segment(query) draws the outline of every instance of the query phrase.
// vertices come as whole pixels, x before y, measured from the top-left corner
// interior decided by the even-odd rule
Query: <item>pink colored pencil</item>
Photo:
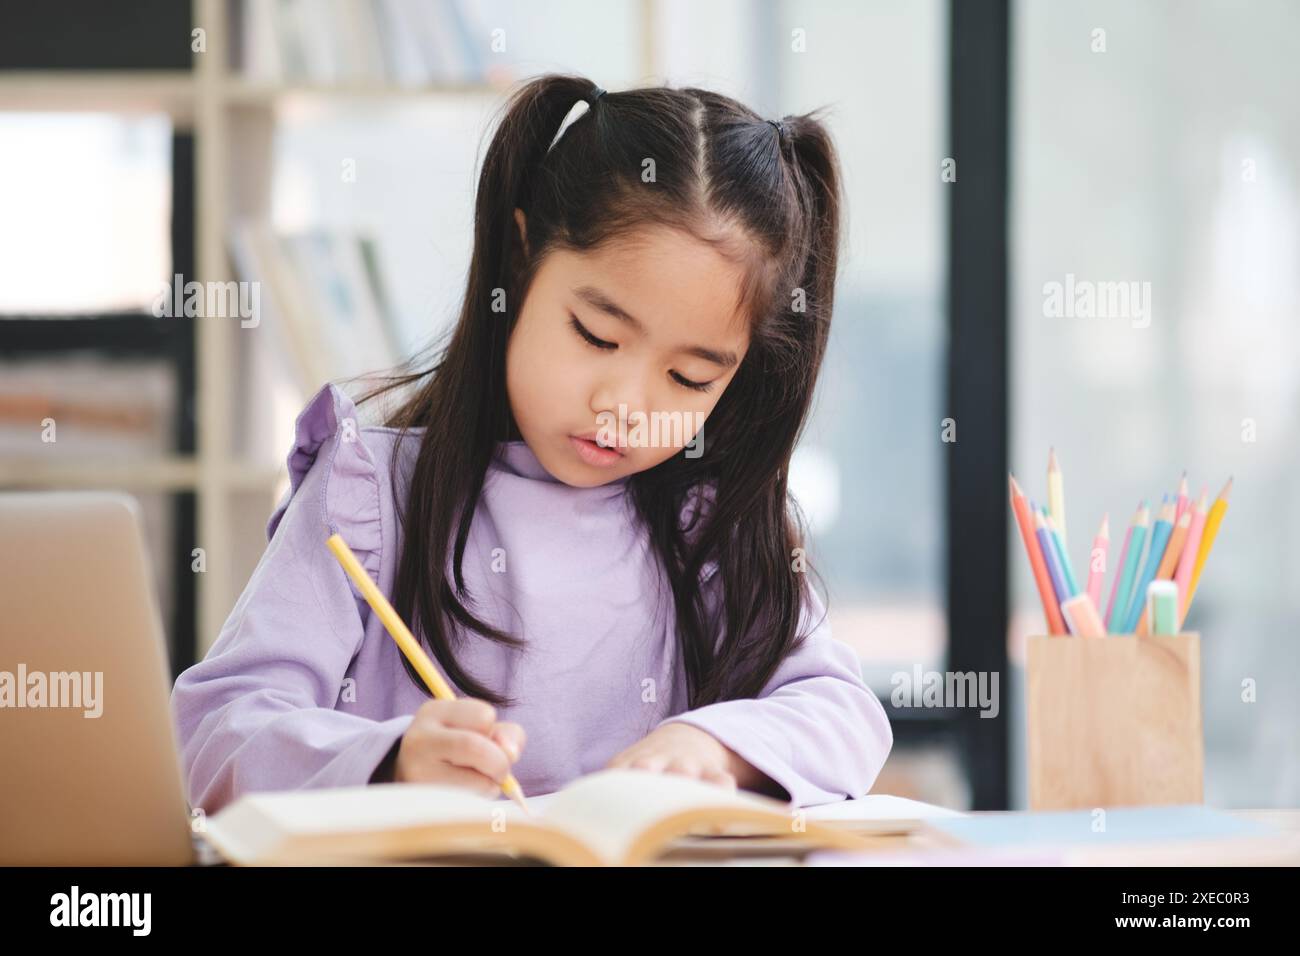
[[[1203,488],[1199,499],[1192,512],[1192,518],[1188,533],[1174,576],[1178,591],[1179,610],[1184,606],[1206,522],[1208,510],[1208,490]]]
[[[1108,514],[1105,514],[1093,543],[1092,549],[1089,560],[1089,572],[1086,589],[1091,599],[1094,608],[1100,607],[1102,599],[1101,591],[1109,548],[1109,529]]]
[[[1184,471],[1177,490],[1176,503],[1175,524],[1187,509],[1189,505],[1187,472]]]

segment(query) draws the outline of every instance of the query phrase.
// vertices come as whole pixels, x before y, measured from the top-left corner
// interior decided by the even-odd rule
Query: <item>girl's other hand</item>
[[[682,774],[734,790],[738,787],[737,771],[749,772],[742,784],[750,782],[747,776],[758,773],[710,734],[686,723],[668,723],[656,729],[635,744],[619,753],[606,764],[608,768],[642,769],[656,772]]]
[[[394,781],[444,784],[463,787],[490,798],[500,794],[500,784],[521,754],[525,743],[525,732],[518,723],[496,721],[496,709],[486,701],[470,698],[460,698],[453,700],[429,700],[418,709],[410,726],[401,739],[394,767]]]

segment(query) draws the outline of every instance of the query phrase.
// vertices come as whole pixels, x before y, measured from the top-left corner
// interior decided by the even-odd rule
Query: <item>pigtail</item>
[[[788,185],[792,188],[799,213],[786,253],[787,268],[782,279],[774,322],[782,339],[800,358],[806,372],[792,380],[781,374],[782,355],[769,356],[770,366],[763,370],[765,380],[785,382],[779,401],[798,422],[780,453],[787,463],[806,422],[829,337],[839,256],[842,181],[836,152],[829,132],[815,114],[784,116],[774,127]],[[760,520],[735,524],[740,539],[731,542],[732,551],[766,556],[760,578],[784,583],[768,590],[766,620],[754,617],[754,608],[763,605],[758,596],[743,589],[727,598],[728,616],[735,624],[788,635],[789,640],[774,645],[757,636],[738,645],[736,657],[752,654],[773,668],[807,636],[796,631],[801,607],[811,586],[808,575],[791,568],[808,544],[806,522],[789,490],[788,470],[780,468],[766,495],[749,505],[749,513],[761,515]],[[755,695],[760,691],[751,684],[745,687],[712,687],[704,698]],[[755,571],[736,560],[726,579],[734,582]]]
[[[839,259],[841,192],[841,174],[835,149],[828,130],[813,114],[787,117],[782,121],[789,160],[789,169],[803,216],[803,221],[795,258],[797,287],[805,290],[803,300],[808,321],[824,327],[828,325],[833,311],[834,291]],[[815,355],[819,366],[827,336],[818,333],[813,339],[821,346]]]
[[[482,165],[476,196],[475,217],[475,251],[485,253],[484,258],[500,267],[490,278],[494,288],[505,288],[510,276],[504,270],[519,263],[516,256],[519,245],[513,211],[517,206],[527,212],[534,179],[539,174],[551,143],[565,118],[576,102],[589,96],[593,90],[591,80],[578,76],[549,74],[531,81],[518,90],[507,103]]]
[[[482,621],[469,607],[475,602],[465,583],[462,564],[495,439],[508,431],[509,411],[505,379],[506,345],[537,259],[526,256],[513,212],[518,206],[527,214],[531,190],[555,133],[574,102],[592,91],[591,81],[577,76],[546,75],[524,84],[505,105],[482,164],[475,203],[474,246],[460,319],[439,361],[421,390],[389,424],[404,429],[423,427],[427,432],[419,447],[411,481],[412,489],[437,489],[437,494],[408,493],[401,519],[412,547],[404,547],[394,587],[394,606],[405,620],[415,620],[449,680],[463,693],[502,706],[513,702],[476,680],[455,660],[453,624],[508,646],[522,646],[522,639]],[[406,660],[402,661],[413,681],[422,686],[417,673]],[[427,584],[429,574],[437,574],[436,599]],[[451,581],[440,571],[451,563]]]
[[[825,354],[833,311],[841,239],[842,179],[837,153],[828,128],[813,113],[783,118],[780,125],[783,147],[788,148],[791,172],[803,218],[797,261],[798,287],[805,291],[803,316],[808,336],[807,354],[812,374],[805,379],[810,393],[804,397],[805,407],[810,407],[813,389]],[[794,499],[789,498],[794,505],[786,554],[806,546],[806,523]],[[810,587],[807,575],[799,574],[800,587]],[[782,475],[782,485],[787,483],[788,475]]]

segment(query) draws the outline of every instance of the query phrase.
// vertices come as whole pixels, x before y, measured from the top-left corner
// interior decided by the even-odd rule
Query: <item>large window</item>
[[[0,113],[0,208],[5,222],[23,227],[0,229],[0,314],[57,314],[147,310],[171,272],[170,227],[171,203],[171,123],[165,115],[34,113]]]
[[[1292,691],[1300,677],[1300,568],[1294,543],[1300,530],[1300,501],[1295,492],[1300,450],[1292,438],[1300,416],[1300,127],[1294,122],[1300,7],[1288,2],[1226,3],[1020,2],[1014,6],[1012,374],[1012,465],[1040,488],[1048,447],[1054,444],[1066,469],[1070,540],[1078,562],[1105,510],[1119,536],[1138,501],[1172,491],[1183,469],[1213,497],[1230,474],[1236,477],[1231,504],[1186,626],[1201,633],[1207,803],[1226,806],[1285,806],[1300,801],[1300,700]],[[1045,303],[1045,284],[1131,282],[1143,298],[1119,315],[1058,317]],[[1040,617],[1023,557],[1015,552],[1013,650]]]

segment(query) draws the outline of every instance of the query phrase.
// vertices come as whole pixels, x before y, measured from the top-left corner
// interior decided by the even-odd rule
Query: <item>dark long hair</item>
[[[685,451],[628,478],[627,489],[671,584],[690,707],[757,695],[804,635],[796,634],[808,575],[795,572],[804,544],[803,521],[788,493],[788,465],[808,412],[828,338],[839,244],[840,174],[831,137],[814,114],[784,117],[780,128],[728,97],[700,89],[645,88],[594,96],[595,85],[581,76],[550,74],[527,81],[509,100],[484,158],[476,197],[472,256],[461,314],[432,366],[394,375],[360,402],[403,386],[411,389],[385,422],[391,427],[425,429],[408,483],[394,493],[402,512],[403,544],[392,598],[396,609],[416,630],[450,680],[464,693],[500,705],[513,702],[478,681],[456,662],[457,628],[515,647],[523,641],[480,620],[467,608],[462,560],[494,445],[512,434],[505,373],[508,340],[540,261],[552,249],[590,250],[647,225],[671,226],[708,243],[743,266],[742,304],[750,323],[750,347],[707,421],[703,454],[688,458]],[[712,617],[702,596],[702,573],[714,561],[724,595]],[[571,106],[586,98],[592,105],[548,153],[548,147]],[[526,212],[529,256],[525,255],[513,213],[516,206]],[[492,310],[500,290],[505,291],[506,312]],[[652,159],[655,175],[642,177]],[[408,663],[411,680],[424,684]]]

